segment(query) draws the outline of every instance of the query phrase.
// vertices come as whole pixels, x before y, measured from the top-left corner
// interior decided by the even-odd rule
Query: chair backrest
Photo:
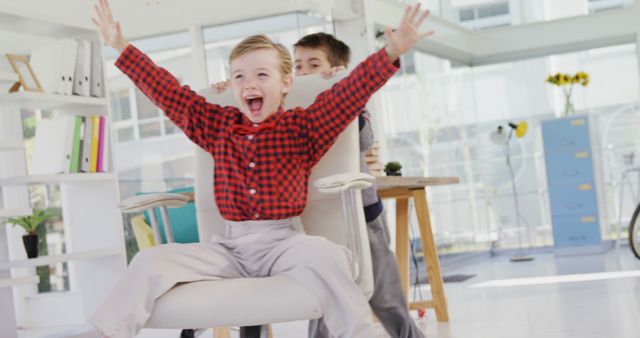
[[[312,184],[316,179],[339,173],[360,171],[359,162],[359,148],[357,118],[340,136],[337,141],[313,169],[309,182],[307,207],[301,216],[301,221],[307,234],[323,236],[334,242],[348,247],[348,227],[345,220],[340,194],[328,194],[319,192]],[[208,241],[213,234],[224,234],[224,220],[220,214],[215,202],[213,188],[213,175],[214,165],[212,157],[200,148],[196,146],[195,201],[199,235],[201,241]],[[346,75],[343,71],[342,73],[328,81],[318,76],[311,76],[295,77],[293,88],[287,96],[285,103],[285,109],[299,106],[307,107],[315,100],[316,96]],[[364,260],[365,266],[361,267],[362,276],[360,286],[366,295],[371,295],[373,287],[368,240],[365,232],[360,234],[366,246],[363,251],[366,256]],[[209,101],[223,106],[236,104],[230,89],[221,95],[210,89],[206,89],[199,92]],[[360,194],[357,194],[357,208],[362,208]]]

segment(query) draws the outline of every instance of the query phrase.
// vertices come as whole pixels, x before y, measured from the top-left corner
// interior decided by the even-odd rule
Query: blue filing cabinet
[[[601,239],[596,187],[594,176],[593,155],[590,139],[589,122],[587,117],[571,117],[542,121],[542,129],[550,206],[554,243],[555,249],[567,249],[579,247],[600,246]]]

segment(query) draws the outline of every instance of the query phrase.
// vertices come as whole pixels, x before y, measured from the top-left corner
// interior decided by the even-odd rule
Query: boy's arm
[[[365,110],[358,116],[359,128],[359,138],[360,152],[363,153],[370,149],[373,145],[374,141],[374,135],[369,116],[369,113]]]
[[[221,107],[205,103],[205,99],[194,92],[187,86],[181,86],[175,77],[164,69],[156,65],[145,55],[129,44],[122,34],[119,22],[115,21],[107,0],[101,0],[95,5],[96,17],[92,20],[104,42],[121,53],[116,63],[117,67],[133,80],[136,86],[160,108],[180,128],[184,131],[187,136],[203,148],[207,149],[211,142],[216,137],[221,118],[212,116],[216,115],[222,111]],[[205,131],[210,134],[205,135]]]

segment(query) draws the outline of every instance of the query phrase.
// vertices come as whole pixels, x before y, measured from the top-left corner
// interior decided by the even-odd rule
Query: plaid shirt
[[[313,104],[306,109],[298,107],[287,111],[278,111],[259,124],[254,124],[237,108],[229,106],[224,107],[210,103],[186,86],[181,86],[175,77],[164,69],[154,64],[148,57],[130,44],[116,62],[116,66],[131,79],[138,88],[152,101],[194,142],[213,156],[215,165],[214,176],[214,189],[217,206],[225,219],[234,221],[255,220],[272,220],[288,218],[301,214],[306,205],[308,179],[312,168],[328,150],[340,134],[359,114],[372,94],[382,86],[398,69],[399,63],[392,64],[384,50],[373,54],[354,69],[349,76],[318,96]]]

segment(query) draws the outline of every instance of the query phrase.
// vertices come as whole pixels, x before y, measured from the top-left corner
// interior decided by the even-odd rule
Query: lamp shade
[[[500,145],[504,145],[507,141],[507,137],[502,126],[498,126],[496,130],[491,133],[489,139],[495,144]]]

